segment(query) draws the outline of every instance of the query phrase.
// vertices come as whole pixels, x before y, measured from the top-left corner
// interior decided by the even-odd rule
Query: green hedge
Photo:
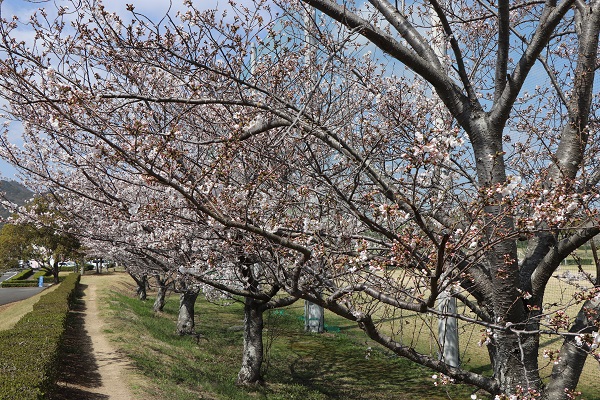
[[[52,276],[52,272],[47,270],[42,269],[42,270],[37,271],[33,276],[34,281],[35,280],[39,279],[40,276],[46,277],[48,276]]]
[[[7,280],[3,282],[2,283],[2,287],[6,288],[13,287],[37,287],[38,285],[38,281],[28,280]]]
[[[39,277],[43,277],[44,283],[53,283],[54,279],[51,271],[43,270],[38,271],[32,276],[33,271],[30,269],[22,272],[3,282],[2,282],[1,286],[6,288],[11,287],[37,287],[39,283]]]
[[[7,280],[23,280],[28,278],[32,275],[33,271],[32,269],[26,269],[18,273],[9,279]]]
[[[1,283],[1,287],[32,287],[37,286],[37,281],[29,281],[27,280],[33,273],[32,269],[25,269],[17,274]]]
[[[31,400],[44,398],[55,381],[56,375],[59,345],[64,333],[66,320],[69,308],[75,299],[77,285],[80,278],[78,274],[70,274],[64,280],[61,285],[53,291],[42,296],[34,306],[32,311],[21,318],[13,329],[0,331],[0,400]]]
[[[40,277],[36,277],[36,279],[24,280],[7,280],[2,283],[2,287],[8,288],[9,287],[37,287],[39,283],[38,278]],[[51,275],[47,276],[43,276],[43,280],[45,284],[52,283],[54,282],[54,277]],[[59,282],[63,281],[64,277],[59,277]]]

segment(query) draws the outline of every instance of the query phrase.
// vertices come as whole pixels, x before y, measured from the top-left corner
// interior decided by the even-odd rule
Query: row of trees
[[[369,337],[399,355],[495,395],[557,399],[572,397],[588,353],[596,354],[600,296],[592,284],[566,304],[552,305],[543,302],[547,284],[562,261],[600,232],[598,220],[598,92],[593,91],[599,65],[600,2],[577,0],[531,2],[411,1],[402,8],[386,0],[357,3],[328,0],[261,0],[230,6],[227,12],[199,9],[189,0],[184,10],[154,23],[130,6],[127,17],[109,12],[99,1],[83,0],[40,11],[26,22],[4,15],[0,29],[0,89],[7,100],[6,119],[23,122],[22,147],[12,142],[8,126],[0,144],[0,156],[17,166],[30,186],[54,195],[54,209],[70,221],[60,228],[80,236],[83,244],[144,274],[159,271],[173,277],[184,292],[202,289],[208,296],[238,296],[245,299],[245,344],[240,383],[260,381],[262,312],[303,298],[357,323]],[[400,328],[382,322],[414,314],[456,318],[483,328],[493,371],[491,378],[418,350]],[[542,376],[538,359],[541,335],[557,335],[564,341],[550,376]],[[442,293],[458,300],[465,312],[441,311],[434,306]],[[577,317],[567,320],[564,311],[576,308]],[[517,241],[526,242],[526,251],[518,253]]]
[[[64,260],[81,258],[80,243],[77,237],[62,229],[58,230],[57,222],[60,216],[51,212],[46,201],[42,196],[25,205],[20,217],[3,225],[0,229],[0,270],[20,267],[22,262],[35,261],[40,268],[53,276],[54,283],[59,283],[60,262]]]

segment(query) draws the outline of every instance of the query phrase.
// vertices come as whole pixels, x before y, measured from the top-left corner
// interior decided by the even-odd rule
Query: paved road
[[[44,288],[35,287],[19,288],[0,288],[0,305],[2,305],[26,299],[36,294],[41,292]],[[9,272],[0,276],[0,282],[1,282],[15,275],[17,272]]]
[[[41,292],[45,288],[35,287],[27,287],[25,288],[0,288],[0,305],[2,305],[26,299],[36,294]]]
[[[4,272],[0,277],[0,282],[4,281],[4,280],[8,279],[17,274],[17,272],[15,271]]]

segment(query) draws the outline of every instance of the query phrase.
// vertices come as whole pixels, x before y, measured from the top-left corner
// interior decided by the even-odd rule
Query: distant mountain
[[[34,193],[20,183],[15,181],[0,180],[0,192],[3,192],[8,200],[18,205],[23,205],[27,201],[33,198]],[[11,213],[3,207],[0,206],[0,216],[4,218],[8,217]]]

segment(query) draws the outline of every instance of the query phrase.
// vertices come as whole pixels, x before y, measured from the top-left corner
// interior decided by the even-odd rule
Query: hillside
[[[33,192],[28,189],[23,185],[19,182],[13,181],[0,180],[0,192],[3,192],[8,200],[19,205],[25,204],[25,202],[33,197]],[[0,217],[5,218],[10,215],[9,211],[4,208],[0,206]]]

